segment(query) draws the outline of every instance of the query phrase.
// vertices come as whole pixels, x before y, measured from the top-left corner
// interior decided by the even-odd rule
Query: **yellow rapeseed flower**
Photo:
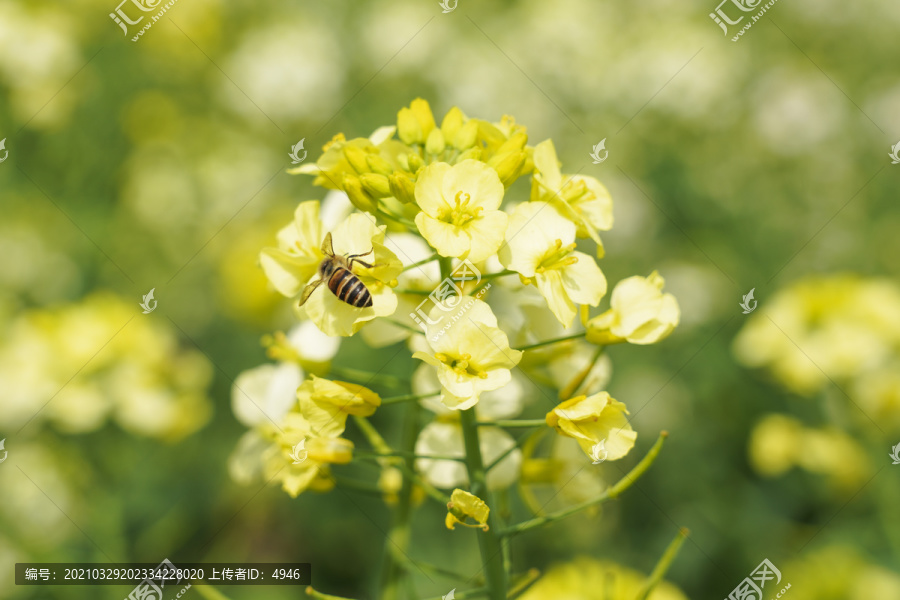
[[[605,391],[589,396],[580,396],[561,403],[546,415],[546,424],[556,429],[559,434],[576,439],[587,456],[592,457],[592,447],[603,441],[607,460],[616,460],[625,456],[634,445],[637,435],[626,418],[628,412],[625,404],[614,399]]]
[[[336,255],[367,254],[363,260],[373,265],[371,269],[356,264],[353,271],[367,288],[372,296],[373,306],[366,308],[355,307],[340,300],[323,284],[316,289],[303,307],[309,317],[323,333],[333,336],[351,336],[367,322],[381,316],[388,316],[396,310],[397,300],[390,286],[403,269],[401,261],[384,245],[385,227],[377,225],[371,215],[353,212],[332,231],[333,250]],[[320,248],[325,237],[319,218],[319,202],[309,201],[298,205],[293,223],[281,230],[278,235],[278,248],[263,248],[260,257],[260,262],[267,276],[279,292],[288,297],[296,297],[309,284],[319,278],[317,270],[325,256]]]
[[[313,375],[299,386],[297,394],[301,414],[309,421],[312,431],[321,436],[335,431],[339,434],[343,432],[349,415],[370,417],[381,403],[379,395],[360,385],[324,379]]]
[[[519,205],[510,219],[509,227],[506,233],[506,244],[501,250],[499,256],[502,263],[509,269],[516,271],[529,281],[533,280],[551,310],[563,326],[569,327],[577,314],[576,304],[597,306],[606,292],[607,286],[605,277],[593,257],[575,250],[576,226],[560,214],[556,208],[546,202],[528,202]]]
[[[609,191],[596,179],[589,176],[562,174],[556,152],[552,140],[547,140],[535,146],[533,156],[535,171],[532,181],[531,200],[548,202],[554,205],[563,216],[573,221],[577,227],[576,233],[578,237],[591,237],[598,245],[598,257],[602,257],[604,253],[602,242],[597,231],[609,231],[613,225],[613,204]]]
[[[469,297],[462,297],[459,304],[459,312],[449,317],[440,306],[435,306],[429,316],[430,321],[437,323],[428,327],[427,343],[432,352],[415,352],[412,356],[436,368],[439,381],[442,387],[441,400],[448,408],[462,410],[470,408],[477,403],[482,392],[494,390],[506,385],[511,379],[510,369],[517,365],[523,353],[510,348],[507,335],[498,327],[496,318],[490,308],[485,302]]]
[[[496,171],[483,163],[475,160],[466,160],[454,166],[444,163],[435,163],[428,166],[419,177],[415,189],[416,202],[423,211],[416,215],[415,222],[421,234],[441,255],[480,262],[497,252],[502,243],[508,220],[507,215],[499,209],[504,193],[504,187]]]
[[[680,322],[680,309],[674,295],[661,293],[665,280],[654,270],[648,277],[634,276],[620,281],[613,289],[609,310],[585,323],[588,341],[605,345],[623,342],[642,345],[657,343],[669,335]]]
[[[483,500],[472,494],[460,489],[455,489],[451,495],[451,500],[448,504],[448,513],[445,519],[445,524],[448,529],[453,530],[457,524],[467,527],[480,528],[486,532],[489,528],[487,524],[490,509]],[[474,519],[475,523],[467,523],[468,518]]]

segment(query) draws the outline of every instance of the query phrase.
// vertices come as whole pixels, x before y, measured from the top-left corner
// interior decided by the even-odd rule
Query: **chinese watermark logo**
[[[608,453],[605,447],[605,440],[600,440],[597,444],[593,445],[591,449],[590,456],[593,465],[599,464],[603,462],[607,459]]]
[[[764,559],[729,595],[726,600],[762,600],[763,596],[763,590],[769,580],[774,580],[775,585],[781,584],[782,576],[781,572],[767,559]],[[789,582],[774,598],[780,598],[790,587]]]
[[[164,559],[153,571],[150,577],[144,580],[135,587],[125,600],[163,600],[164,596],[163,590],[167,583],[177,585],[181,583],[182,577],[181,578],[182,571],[178,569],[168,559]],[[189,582],[174,598],[181,598],[185,591],[191,588],[191,584]]]
[[[291,152],[289,156],[292,160],[292,164],[299,164],[304,161],[307,155],[307,151],[304,150],[304,145],[305,137],[292,147]],[[304,151],[301,157],[299,154],[300,151]]]
[[[158,302],[154,298],[154,294],[155,288],[152,288],[149,293],[143,296],[142,304],[141,302],[140,305],[143,309],[143,314],[148,314],[154,311],[157,306]],[[152,305],[150,304],[152,301]]]
[[[0,463],[4,463],[8,456],[8,451],[5,450],[5,439],[1,440],[0,441]]]
[[[605,161],[608,157],[608,150],[605,149],[606,138],[600,141],[600,142],[593,146],[592,153],[591,151],[590,156],[593,160],[593,164],[599,164]],[[601,151],[605,153],[603,155],[601,158],[600,153]]]
[[[455,588],[454,588],[447,594],[443,596],[442,595],[442,600],[455,600]]]
[[[4,140],[0,140],[0,152],[2,152],[2,155],[0,155],[0,163],[4,162],[7,160],[9,152],[6,150],[5,146],[6,138],[2,139]]]
[[[754,294],[755,288],[752,288],[749,293],[743,296],[743,299],[739,306],[744,309],[742,314],[748,314],[754,311],[757,306],[758,302],[754,298]],[[752,307],[750,304],[752,301]]]
[[[155,15],[150,16],[150,21],[146,22],[131,40],[133,42],[137,42],[140,37],[154,24],[161,19],[166,12],[174,5],[177,0],[169,0],[165,5],[160,6],[163,0],[122,0],[116,8],[115,12],[109,13],[110,18],[122,29],[126,38],[129,34],[129,25],[137,25],[143,21],[145,17],[144,14],[133,20],[121,7],[129,2],[140,11],[147,13],[156,11]]]
[[[408,314],[422,329],[426,335],[433,334],[431,340],[435,341],[459,319],[475,303],[470,299],[466,304],[462,305],[463,289],[468,281],[472,281],[477,286],[481,280],[481,273],[472,263],[464,259],[451,274],[441,282],[435,290],[417,306],[416,311]],[[446,316],[440,316],[435,320],[428,316],[429,311],[423,310],[423,305],[430,301],[437,308],[444,312],[449,313],[458,310],[454,316],[446,315],[451,320],[442,329],[434,331],[444,320]],[[475,297],[480,298],[491,286],[489,282],[485,287],[478,291]]]
[[[900,154],[900,142],[892,147],[892,151],[889,155],[892,160],[892,164],[900,164],[900,156],[897,155]],[[2,142],[0,142],[0,149],[2,149]]]
[[[892,447],[892,453],[889,455],[892,460],[894,465],[900,464],[900,443]],[[2,449],[2,442],[0,442],[0,449]]]
[[[442,13],[446,14],[455,10],[458,4],[458,0],[441,0],[439,3],[442,8]],[[452,598],[449,599],[452,600]]]
[[[290,455],[294,465],[298,465],[305,461],[308,455],[308,452],[305,448],[306,439],[304,438],[295,445],[292,448]]]
[[[763,0],[722,0],[714,12],[709,14],[710,18],[714,20],[722,29],[725,35],[729,35],[729,25],[738,25],[743,21],[746,15],[732,11],[731,15],[740,15],[736,19],[732,19],[723,9],[723,5],[732,4],[738,9],[744,13],[754,12],[758,10],[757,14],[750,16],[750,21],[743,25],[743,26],[731,40],[735,42],[764,15],[767,10],[773,6],[777,0],[770,0],[760,8],[760,5]]]

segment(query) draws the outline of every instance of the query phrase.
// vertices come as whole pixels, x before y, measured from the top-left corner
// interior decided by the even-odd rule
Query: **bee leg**
[[[351,266],[354,264],[358,264],[366,268],[371,269],[378,265],[368,263],[357,258],[351,258],[350,261]]]
[[[369,254],[373,254],[374,252],[374,248],[373,248],[368,251],[369,252],[359,254],[347,255],[346,258],[350,259],[354,259],[365,256]]]

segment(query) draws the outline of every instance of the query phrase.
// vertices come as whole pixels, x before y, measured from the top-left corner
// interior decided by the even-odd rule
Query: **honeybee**
[[[352,271],[353,264],[358,264],[366,268],[374,268],[372,264],[360,260],[361,257],[374,253],[374,249],[362,254],[335,255],[333,248],[331,232],[328,232],[320,249],[325,256],[318,268],[319,278],[306,286],[299,301],[299,306],[303,305],[319,285],[326,281],[329,290],[340,300],[352,306],[359,308],[371,307],[373,303],[371,294],[361,280]]]

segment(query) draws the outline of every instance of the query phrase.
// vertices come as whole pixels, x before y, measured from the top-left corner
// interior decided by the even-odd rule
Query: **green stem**
[[[596,498],[550,515],[535,518],[507,528],[501,531],[501,535],[506,536],[516,535],[532,529],[567,517],[586,509],[606,502],[616,498],[632,486],[654,462],[660,451],[668,433],[664,430],[659,436],[656,442],[644,457],[634,468],[615,484]]]
[[[378,597],[384,600],[394,600],[399,598],[401,579],[404,574],[400,566],[393,557],[393,550],[407,554],[410,538],[410,522],[412,511],[412,501],[413,481],[408,475],[403,481],[394,512],[394,519],[386,540],[381,573],[381,593]],[[419,430],[419,416],[421,408],[417,403],[409,403],[402,438],[402,451],[413,453]],[[404,464],[409,473],[414,471],[414,458],[410,456],[404,459]],[[371,424],[365,422],[371,429]]]
[[[586,334],[585,332],[579,333],[568,336],[545,341],[521,347],[516,349],[520,351],[524,351],[531,350],[554,344],[577,339],[584,338]]]
[[[406,271],[428,263],[433,261],[438,258],[438,254],[436,253],[425,259],[416,262],[404,267],[403,271]]]
[[[576,392],[582,385],[595,366],[604,351],[604,346],[599,346],[591,361],[580,373],[576,375],[570,383],[559,393],[559,397],[564,400],[574,397]]]
[[[477,426],[492,426],[510,428],[526,428],[547,426],[545,419],[534,419],[532,420],[502,420],[477,422]]]
[[[357,454],[362,457],[377,458],[382,458],[401,457],[405,458],[410,457],[418,459],[447,460],[465,462],[465,458],[460,456],[438,455],[423,455],[412,452],[399,451],[385,452],[371,452],[364,450],[355,450],[353,454]]]
[[[421,394],[411,394],[386,398],[382,399],[381,406],[399,403],[419,400],[435,396],[439,396],[442,392],[439,390],[431,393]]]
[[[527,435],[522,435],[516,442],[516,443],[508,448],[501,454],[493,460],[490,464],[485,467],[485,471],[489,473],[489,472],[514,451],[521,448],[521,447],[527,440],[529,436]]]
[[[375,484],[354,479],[335,475],[332,474],[331,477],[335,483],[337,485],[343,488],[349,489],[365,493],[372,494],[379,496],[383,496],[383,491]]]
[[[678,553],[689,532],[688,528],[681,528],[676,536],[669,545],[646,582],[637,600],[646,600],[665,575],[668,569]]]
[[[315,600],[353,600],[342,597],[325,594],[317,591],[311,586],[308,586],[305,591],[307,595]]]
[[[489,514],[487,531],[478,531],[477,533],[487,586],[491,600],[506,600],[506,574],[503,563],[502,547],[497,532],[498,517],[493,509]],[[486,474],[481,453],[478,430],[474,408],[461,411],[460,418],[464,436],[468,474],[471,486],[471,493],[480,498],[490,507],[494,504],[486,483]]]
[[[341,377],[353,380],[357,382],[364,382],[363,385],[378,384],[394,388],[399,387],[405,382],[394,376],[388,375],[344,367],[333,366],[331,369],[331,374],[337,377]]]

